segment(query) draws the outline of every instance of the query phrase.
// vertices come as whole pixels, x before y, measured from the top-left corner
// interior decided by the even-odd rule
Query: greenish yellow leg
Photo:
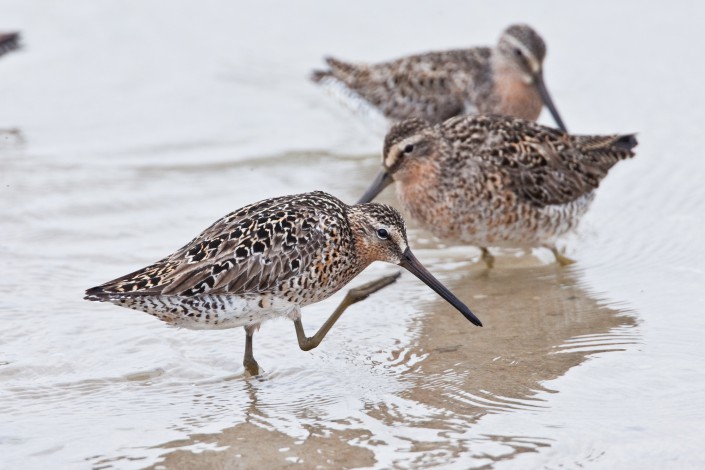
[[[566,266],[575,263],[575,260],[573,260],[561,254],[555,246],[551,247],[549,247],[554,255],[557,262],[562,266]]]
[[[401,273],[398,272],[392,275],[384,277],[350,290],[342,301],[333,313],[313,336],[307,338],[300,319],[294,320],[297,337],[300,348],[305,351],[311,350],[318,346],[329,331],[347,308],[352,305],[367,298],[368,296],[389,285],[396,281]]]
[[[493,268],[495,259],[494,257],[489,251],[486,247],[480,247],[482,254],[481,253],[481,258],[485,263],[488,268]]]
[[[248,373],[253,376],[256,376],[260,374],[260,369],[258,364],[253,355],[253,336],[255,328],[253,325],[249,327],[245,327],[246,335],[246,345],[244,357],[243,364]]]

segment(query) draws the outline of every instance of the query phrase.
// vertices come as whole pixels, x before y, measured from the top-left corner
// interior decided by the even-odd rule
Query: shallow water
[[[609,4],[572,7],[515,5],[498,11],[488,5],[407,6],[406,2],[357,3],[342,11],[329,4],[273,2],[246,10],[226,2],[174,6],[172,2],[80,2],[70,11],[39,1],[5,1],[2,28],[23,30],[26,49],[0,59],[0,129],[19,129],[0,134],[0,414],[0,467],[154,468],[319,466],[330,467],[555,468],[559,467],[694,468],[705,466],[701,450],[705,415],[704,332],[705,192],[699,178],[705,172],[698,136],[705,117],[705,100],[697,78],[703,66],[688,60],[705,52],[697,30],[705,17],[702,6]],[[546,81],[570,130],[597,133],[640,131],[637,157],[614,168],[579,231],[563,243],[577,264],[561,270],[546,252],[501,251],[494,270],[484,270],[473,247],[444,246],[410,222],[410,240],[418,257],[482,318],[485,328],[475,328],[410,275],[348,311],[317,350],[300,352],[290,321],[267,322],[255,338],[255,355],[266,372],[260,379],[245,377],[241,364],[245,336],[241,330],[192,331],[170,328],[143,313],[82,301],[82,290],[150,263],[177,248],[223,214],[261,198],[316,189],[327,190],[350,202],[360,195],[377,169],[380,139],[304,80],[325,53],[374,61],[413,51],[490,43],[506,25],[520,19],[534,25],[549,42]],[[304,328],[314,332],[343,294],[304,309]],[[374,264],[353,286],[399,268]],[[381,199],[394,202],[388,190]]]

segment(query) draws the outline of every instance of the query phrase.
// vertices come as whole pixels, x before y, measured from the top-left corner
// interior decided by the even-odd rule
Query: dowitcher
[[[533,120],[537,119],[544,104],[548,108],[558,126],[564,131],[566,128],[545,86],[543,76],[543,63],[547,49],[542,38],[529,25],[520,24],[510,26],[502,33],[496,46],[433,52],[405,57],[387,62],[372,64],[354,64],[327,57],[328,70],[314,71],[311,77],[313,81],[321,84],[350,107],[362,114],[385,118],[390,122],[416,117],[435,124],[457,115],[493,113]]]
[[[633,156],[637,141],[634,135],[576,136],[526,120],[496,115],[457,116],[441,124],[433,125],[418,119],[411,119],[395,124],[385,138],[382,160],[383,169],[358,203],[370,202],[389,184],[396,181],[396,194],[404,210],[439,238],[467,243],[481,247],[484,261],[491,267],[493,259],[486,247],[546,247],[552,250],[558,262],[565,265],[573,262],[558,253],[555,245],[556,239],[574,228],[593,200],[594,191],[613,165],[619,161]]]
[[[19,33],[15,32],[9,33],[0,33],[0,56],[19,48],[19,41],[20,37]]]
[[[223,329],[243,326],[246,332],[246,346],[243,364],[252,375],[259,374],[259,368],[252,351],[253,334],[264,321],[281,316],[293,320],[300,349],[309,350],[317,346],[347,307],[394,281],[398,273],[353,289],[315,335],[306,338],[301,321],[301,307],[326,299],[344,286],[374,261],[385,261],[406,268],[450,303],[475,325],[481,326],[480,320],[459,300],[424,268],[409,248],[404,221],[396,210],[388,206],[374,203],[349,206],[329,194],[314,192],[264,200],[247,206],[220,219],[182,248],[158,262],[132,273],[86,291],[86,299],[111,302],[121,306],[143,311],[175,326],[196,329]]]

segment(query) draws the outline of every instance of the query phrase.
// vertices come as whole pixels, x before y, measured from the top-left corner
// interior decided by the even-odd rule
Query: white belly
[[[192,329],[223,329],[256,325],[271,319],[282,317],[294,320],[300,317],[300,310],[298,305],[282,299],[268,295],[263,296],[257,295],[246,296],[224,295],[204,295],[191,297],[169,296],[128,296],[109,299],[113,303],[125,307],[146,312],[174,326]]]

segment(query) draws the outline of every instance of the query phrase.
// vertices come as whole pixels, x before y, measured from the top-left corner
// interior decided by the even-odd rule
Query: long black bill
[[[539,72],[535,78],[535,83],[539,93],[545,105],[550,112],[557,125],[562,131],[567,132],[568,131],[555,106],[545,85],[542,72]]]
[[[482,326],[481,322],[470,310],[467,306],[463,303],[434,277],[420,262],[413,254],[408,247],[404,252],[400,265],[412,273],[463,314],[469,321],[478,326]]]
[[[393,182],[393,178],[389,172],[383,169],[378,174],[372,184],[358,201],[357,204],[367,203],[372,201],[380,192]]]

